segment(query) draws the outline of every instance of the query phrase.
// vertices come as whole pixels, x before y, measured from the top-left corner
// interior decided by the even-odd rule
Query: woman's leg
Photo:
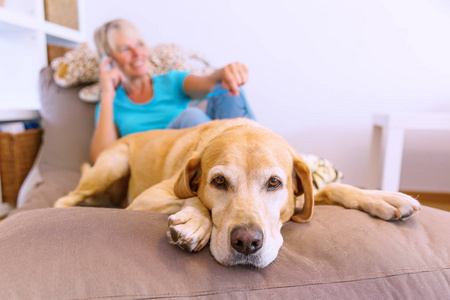
[[[231,96],[227,93],[217,95],[210,98],[208,102],[206,110],[206,114],[212,119],[223,119],[243,117],[255,120],[254,115],[251,109],[246,100],[245,95],[243,89],[240,89],[240,96]],[[222,84],[217,84],[211,92],[214,92],[223,89]]]
[[[170,129],[180,129],[192,127],[211,121],[211,118],[198,108],[194,107],[190,107],[185,110],[175,119],[169,124],[167,128]]]

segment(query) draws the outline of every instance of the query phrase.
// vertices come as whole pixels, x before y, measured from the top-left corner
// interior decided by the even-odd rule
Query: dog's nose
[[[256,252],[261,248],[263,244],[263,240],[264,236],[262,231],[259,227],[255,226],[237,226],[232,229],[230,237],[230,243],[233,248],[237,251],[246,255],[252,254]]]

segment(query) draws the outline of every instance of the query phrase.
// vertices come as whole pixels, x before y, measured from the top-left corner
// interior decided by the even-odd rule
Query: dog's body
[[[399,193],[361,190],[347,185],[332,183],[317,192],[313,187],[309,168],[302,158],[278,135],[247,119],[213,121],[193,128],[178,130],[157,130],[130,135],[120,139],[102,153],[92,168],[85,167],[78,187],[72,192],[55,202],[55,207],[74,206],[86,199],[104,193],[115,182],[129,176],[128,199],[129,209],[169,213],[169,232],[172,242],[189,251],[197,251],[203,248],[211,238],[211,251],[216,260],[225,265],[249,264],[259,267],[265,267],[275,259],[283,241],[280,231],[282,224],[292,218],[295,222],[306,222],[312,217],[314,201],[323,204],[338,204],[348,208],[360,209],[374,216],[387,220],[405,219],[420,209],[420,204],[409,196]],[[295,213],[296,204],[303,209]]]

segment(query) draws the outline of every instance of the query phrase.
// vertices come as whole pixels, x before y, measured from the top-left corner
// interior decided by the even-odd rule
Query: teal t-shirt
[[[116,91],[116,95],[113,104],[114,121],[118,128],[120,136],[124,136],[133,133],[156,129],[164,129],[182,112],[187,108],[192,99],[183,91],[183,83],[189,72],[182,72],[173,70],[166,74],[152,77],[153,89],[153,97],[149,102],[140,104],[133,103],[128,97],[122,85]],[[97,125],[100,109],[100,102],[96,109],[96,123]]]

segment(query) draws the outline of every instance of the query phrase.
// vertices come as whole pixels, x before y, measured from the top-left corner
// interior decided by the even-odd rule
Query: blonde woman
[[[246,66],[240,63],[233,63],[217,70],[208,76],[196,76],[186,72],[172,71],[167,74],[152,77],[149,73],[148,49],[140,33],[132,23],[119,19],[108,22],[96,30],[94,38],[100,56],[107,57],[100,65],[101,100],[97,107],[96,118],[97,125],[93,135],[91,146],[91,159],[94,163],[100,152],[122,136],[137,132],[155,129],[176,128],[184,128],[194,126],[215,119],[242,117],[254,118],[240,87],[248,81],[248,71]],[[188,107],[190,101],[194,99],[203,99],[207,94],[224,89],[230,92],[214,96],[209,99],[206,113],[195,107]]]

